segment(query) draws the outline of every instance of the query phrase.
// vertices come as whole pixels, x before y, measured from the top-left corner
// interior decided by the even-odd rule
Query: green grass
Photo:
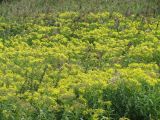
[[[34,16],[40,13],[46,13],[50,12],[54,13],[68,11],[78,11],[82,13],[104,11],[115,12],[113,11],[122,13],[126,15],[136,14],[137,15],[154,16],[158,15],[160,11],[160,0],[15,0],[17,1],[3,2],[0,6],[0,14],[1,16],[5,16],[7,18],[23,17],[23,18],[27,16]]]

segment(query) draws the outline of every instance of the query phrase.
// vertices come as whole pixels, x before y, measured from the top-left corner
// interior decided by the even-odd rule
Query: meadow
[[[76,1],[61,1],[63,8],[57,6],[61,4],[56,1],[53,8],[50,6],[54,3],[48,0],[44,5],[41,0],[27,2],[22,0],[13,2],[1,3],[0,12],[0,91],[0,120],[156,120],[160,119],[160,17],[158,7],[149,7],[148,12],[142,12],[142,8],[146,9],[144,4],[136,4],[141,6],[139,7],[134,3],[129,13],[122,9],[120,4],[119,8],[112,6],[112,9],[103,5],[93,3],[91,8],[83,6],[87,2],[81,0],[79,4],[75,4]],[[99,5],[103,9],[93,10],[93,5]],[[81,4],[82,4],[81,12],[76,10]],[[151,5],[158,5],[155,0]],[[74,5],[70,9],[68,4]],[[19,12],[15,12],[16,8]],[[36,9],[33,8],[37,5]]]

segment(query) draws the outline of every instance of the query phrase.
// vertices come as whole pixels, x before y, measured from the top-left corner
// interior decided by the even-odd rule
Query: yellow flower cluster
[[[27,120],[100,120],[125,119],[154,119],[156,120],[160,118],[160,77],[160,18],[147,18],[131,16],[132,17],[126,17],[118,13],[92,13],[84,14],[73,12],[67,12],[56,15],[50,14],[46,15],[44,14],[40,15],[36,18],[26,18],[25,22],[5,22],[0,19],[0,119],[5,120],[18,120],[22,119]]]

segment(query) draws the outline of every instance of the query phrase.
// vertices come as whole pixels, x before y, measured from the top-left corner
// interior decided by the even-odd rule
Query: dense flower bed
[[[90,13],[84,15],[76,12],[67,12],[56,14],[42,14],[34,18],[27,18],[22,22],[7,22],[4,18],[0,18],[0,104],[0,120],[60,120],[110,120],[114,119],[149,120],[157,120],[160,116],[160,30],[160,18],[149,18],[132,16],[127,18],[118,13],[109,13],[107,12],[94,14]]]

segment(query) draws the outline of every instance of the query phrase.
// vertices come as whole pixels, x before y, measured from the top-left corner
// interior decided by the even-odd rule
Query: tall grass
[[[160,0],[11,0],[8,2],[2,2],[0,6],[0,15],[9,18],[19,17],[34,16],[39,13],[57,12],[66,11],[79,11],[83,13],[90,12],[94,12],[105,11],[114,12],[112,11],[120,12],[126,15],[136,14],[137,15],[141,15],[141,14],[149,16],[155,16],[160,13]]]

